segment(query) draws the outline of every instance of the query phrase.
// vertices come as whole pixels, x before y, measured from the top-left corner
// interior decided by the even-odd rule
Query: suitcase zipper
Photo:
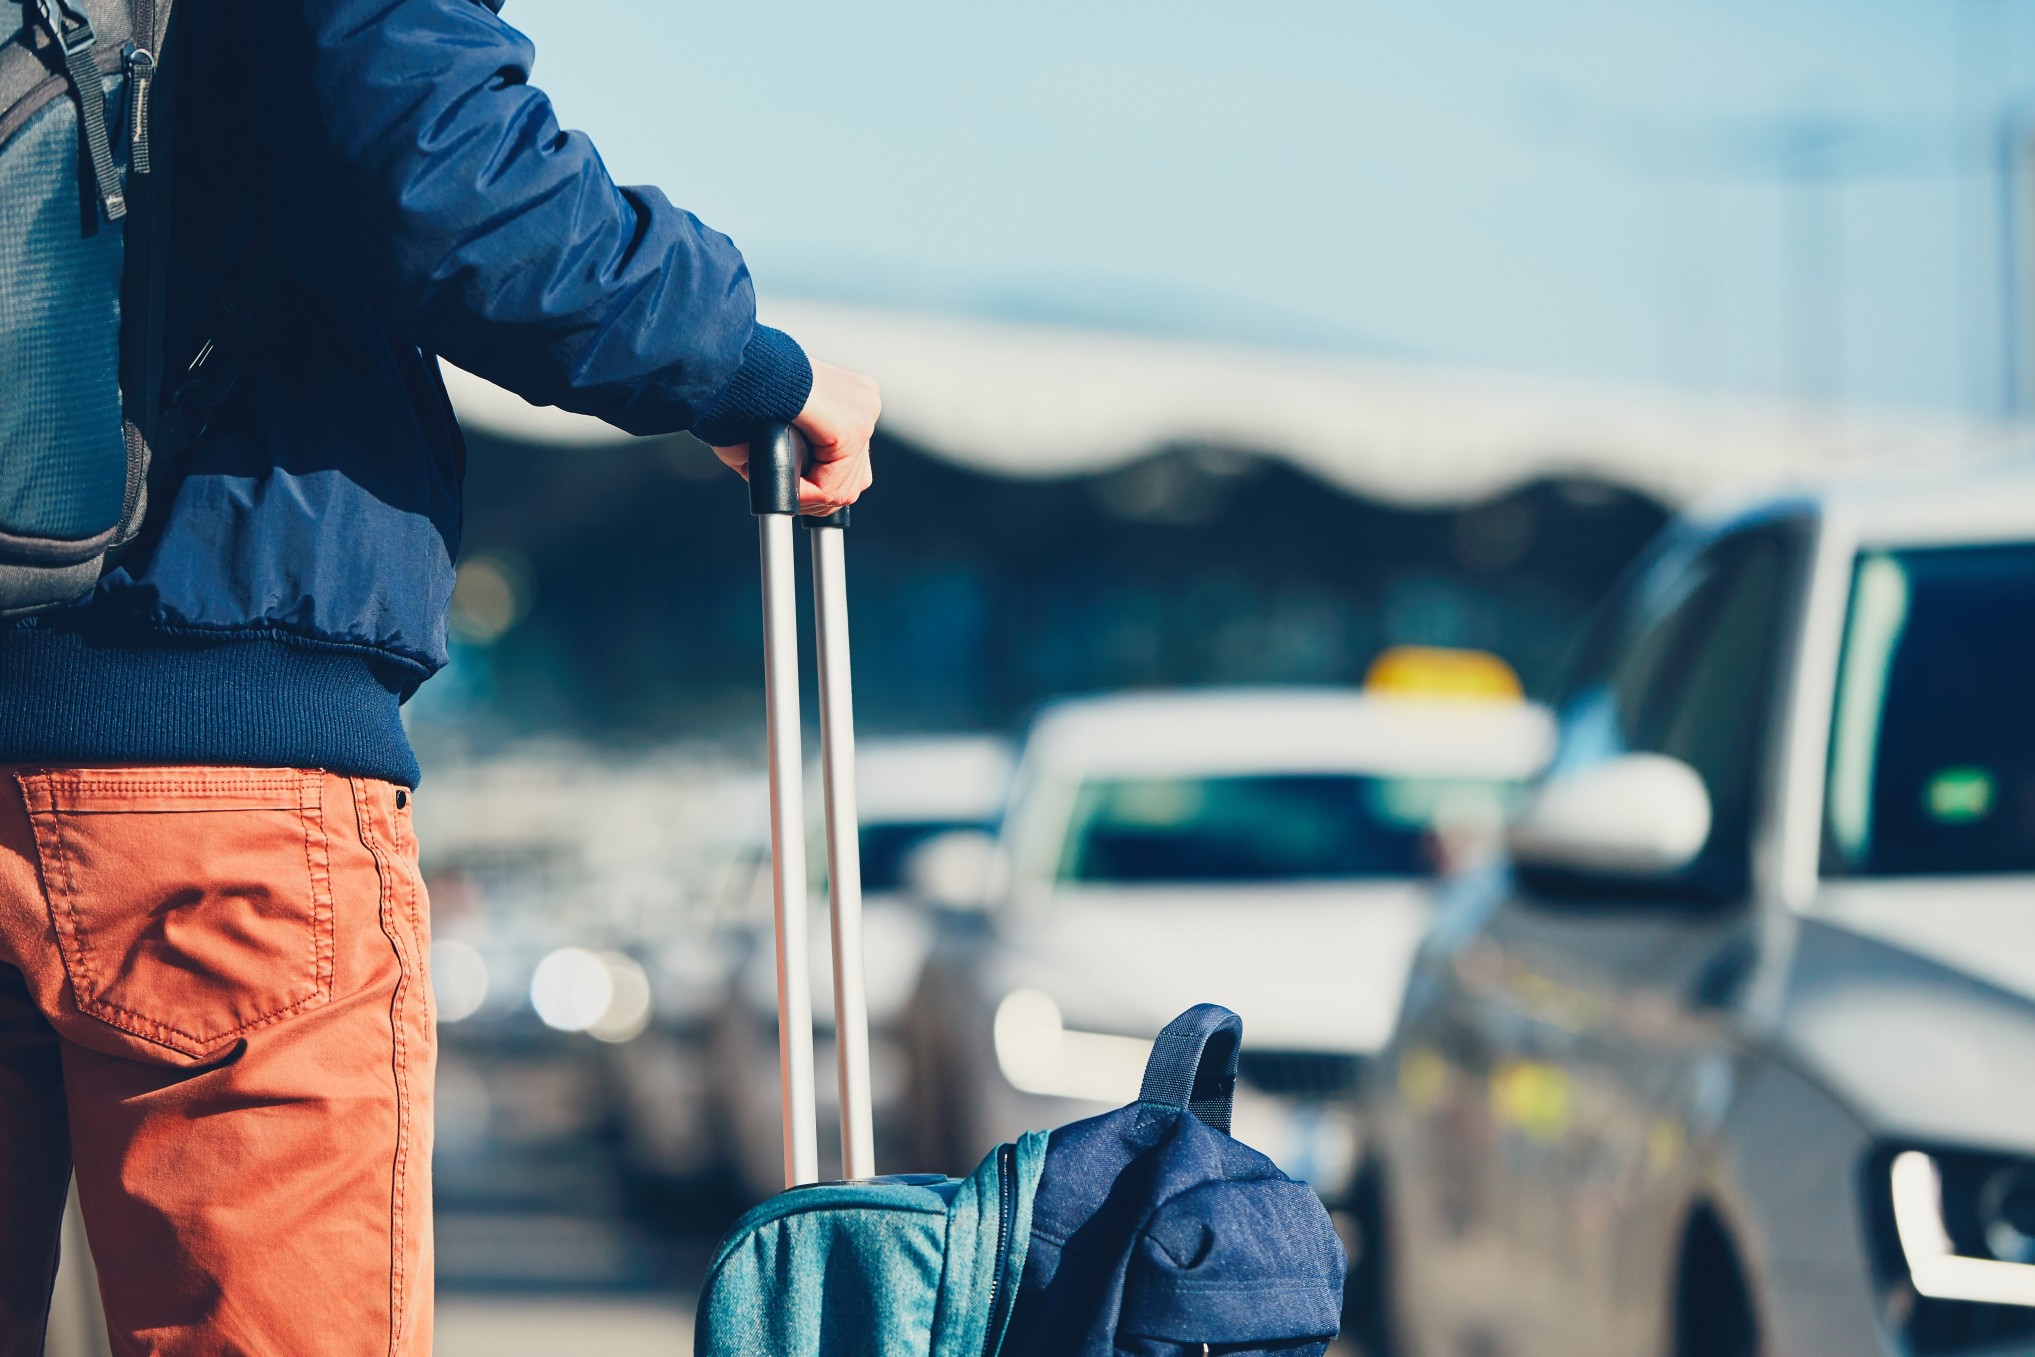
[[[1000,1190],[1000,1208],[995,1263],[990,1292],[989,1319],[982,1357],[994,1357],[1000,1347],[1007,1315],[1009,1288],[1004,1284],[1013,1246],[1014,1217],[1016,1208],[1016,1150],[1014,1145],[1006,1143],[998,1147],[997,1156]]]

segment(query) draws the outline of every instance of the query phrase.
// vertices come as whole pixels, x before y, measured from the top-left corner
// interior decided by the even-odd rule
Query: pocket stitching
[[[176,1043],[163,1040],[161,1033],[184,1038],[186,1043],[202,1052],[228,1040],[294,1015],[326,997],[321,993],[314,993],[283,1008],[261,1016],[240,1026],[209,1037],[200,1036],[126,1008],[112,1001],[95,996],[88,1004],[80,1002],[81,1010],[100,1020],[139,1036],[181,1049]],[[124,1021],[99,1010],[106,1010],[133,1020]]]
[[[390,1351],[393,1355],[401,1340],[408,1309],[409,1279],[406,1263],[407,1245],[411,1105],[408,1048],[404,1011],[417,964],[414,933],[408,940],[401,936],[402,911],[396,895],[390,851],[399,847],[394,823],[385,845],[374,798],[362,778],[350,779],[355,809],[363,843],[375,862],[379,889],[378,916],[382,930],[396,957],[399,971],[391,1004],[391,1031],[397,1107],[397,1138],[391,1197]]]
[[[189,778],[123,778],[74,773],[44,772],[36,776],[47,785],[46,801],[50,810],[77,814],[132,813],[95,811],[62,802],[56,793],[103,793],[174,794],[201,803],[206,799],[282,793],[293,790],[292,777],[301,779],[306,774],[281,775],[252,772],[235,776],[208,776],[202,787],[195,787]],[[255,808],[287,809],[287,803]]]
[[[64,906],[69,922],[69,928],[78,957],[78,974],[72,976],[73,989],[82,1010],[85,1003],[84,995],[77,993],[80,979],[92,987],[92,999],[96,1002],[97,986],[90,960],[90,944],[77,909],[78,892],[75,881],[73,856],[65,842],[61,816],[55,813],[53,799],[48,818],[52,841],[52,850],[63,870],[65,895]]]
[[[331,956],[334,946],[329,862],[321,892],[319,875],[312,863],[312,784],[323,781],[314,774],[301,774],[299,806],[304,822],[313,947],[311,992],[286,1006],[254,1018],[237,1027],[205,1037],[132,1010],[102,995],[91,964],[90,937],[79,916],[73,854],[64,839],[63,816],[72,811],[60,810],[53,795],[45,796],[46,809],[34,819],[47,815],[54,854],[62,865],[65,897],[63,907],[78,960],[71,984],[80,1011],[117,1029],[188,1054],[201,1055],[234,1038],[286,1019],[329,999],[331,988]],[[322,787],[317,785],[318,839],[330,843],[322,813]],[[133,790],[132,784],[105,783],[105,789]],[[183,1038],[182,1044],[167,1038]]]
[[[308,881],[312,910],[311,994],[299,1004],[321,997],[329,998],[333,988],[334,957],[336,946],[334,922],[335,911],[330,874],[330,837],[324,814],[324,778],[306,775],[302,789],[303,815]],[[313,817],[317,831],[314,840]]]

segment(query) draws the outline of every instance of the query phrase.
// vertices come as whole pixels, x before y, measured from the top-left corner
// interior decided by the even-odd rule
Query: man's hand
[[[813,385],[805,407],[794,423],[809,444],[809,458],[799,483],[800,513],[825,514],[853,503],[872,483],[869,443],[882,406],[877,384],[872,377],[811,358]],[[747,445],[714,448],[717,457],[746,478],[748,457]]]

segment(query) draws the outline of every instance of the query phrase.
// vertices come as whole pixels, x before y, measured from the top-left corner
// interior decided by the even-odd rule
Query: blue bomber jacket
[[[533,47],[483,0],[181,0],[162,61],[173,88],[155,128],[173,140],[164,334],[173,371],[198,351],[227,281],[257,243],[285,274],[275,308],[238,382],[195,441],[154,472],[143,534],[80,604],[0,626],[0,763],[149,763],[316,767],[414,785],[418,775],[398,706],[446,660],[446,616],[458,547],[464,449],[437,371],[437,355],[525,396],[649,434],[690,429],[712,442],[738,442],[757,421],[794,417],[810,392],[811,367],[792,339],[755,323],[753,289],[737,248],[653,189],[616,186],[585,136],[562,130],[545,95],[529,83]]]

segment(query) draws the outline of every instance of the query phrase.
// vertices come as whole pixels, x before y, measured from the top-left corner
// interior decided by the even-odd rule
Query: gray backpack
[[[16,30],[0,48],[0,381],[0,618],[71,602],[93,588],[110,556],[134,537],[143,518],[151,450],[163,419],[152,396],[161,386],[159,278],[163,270],[160,152],[151,155],[151,105],[171,0],[7,0],[0,7],[0,32],[17,16]]]

